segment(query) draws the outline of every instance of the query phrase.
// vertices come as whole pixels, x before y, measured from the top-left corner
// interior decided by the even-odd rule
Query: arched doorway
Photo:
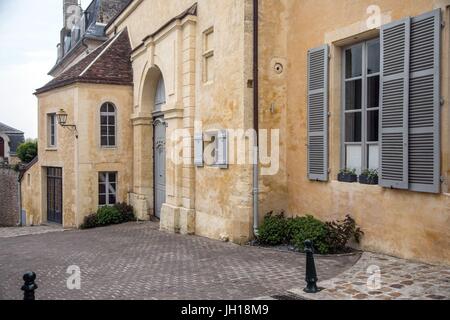
[[[166,200],[166,123],[164,119],[164,115],[162,112],[162,108],[166,103],[166,98],[164,81],[162,75],[160,75],[157,85],[154,101],[153,124],[153,132],[154,140],[153,144],[154,164],[154,201],[155,215],[157,218],[161,218],[161,209]]]
[[[3,138],[1,136],[0,139],[0,158],[4,158],[5,156],[5,143]]]

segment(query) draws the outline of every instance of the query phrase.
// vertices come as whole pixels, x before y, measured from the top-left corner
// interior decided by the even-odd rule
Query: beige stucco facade
[[[445,99],[441,116],[441,159],[443,180],[441,194],[436,195],[409,191],[390,190],[375,186],[337,182],[337,176],[341,166],[341,128],[342,50],[343,46],[379,36],[379,28],[369,29],[367,21],[374,12],[366,10],[373,4],[381,9],[381,23],[385,24],[409,16],[416,16],[441,7],[445,26],[450,24],[448,1],[286,1],[262,1],[260,64],[262,88],[260,111],[262,128],[281,128],[281,169],[277,176],[262,177],[260,214],[274,210],[284,210],[293,216],[297,215],[312,214],[322,220],[342,219],[346,214],[352,215],[365,233],[361,248],[402,257],[432,262],[450,262],[450,237],[449,152],[450,148],[449,75],[449,30],[446,26],[442,31],[441,74],[441,94]],[[328,183],[309,181],[307,175],[307,98],[307,51],[325,44],[330,46],[329,108],[330,112],[329,135],[330,179]],[[284,61],[285,70],[281,76],[275,73],[273,67],[277,60]],[[271,114],[269,107],[273,102],[276,110]]]
[[[68,228],[79,227],[86,215],[96,212],[98,208],[98,172],[113,171],[118,173],[118,202],[127,202],[131,186],[132,162],[131,123],[129,117],[131,107],[132,87],[122,86],[82,84],[77,84],[72,86],[54,90],[38,96],[39,100],[39,141],[38,162],[27,171],[22,181],[22,207],[27,212],[27,224],[38,224],[47,222],[47,203],[46,168],[51,167],[62,168],[63,197],[63,227]],[[100,148],[100,106],[106,102],[112,102],[117,108],[117,122],[121,129],[117,134],[117,146],[113,148]],[[62,108],[69,114],[68,123],[77,125],[76,131],[70,128],[57,127],[57,143],[55,147],[46,147],[48,143],[47,114],[57,113]]]
[[[450,14],[448,1],[415,0],[401,1],[338,1],[279,0],[275,1],[260,1],[259,62],[259,125],[261,129],[279,129],[279,171],[270,175],[260,175],[259,212],[260,222],[268,211],[285,211],[291,216],[311,214],[323,220],[337,219],[351,214],[365,233],[361,248],[423,261],[450,263],[450,199],[448,182],[450,175],[449,47]],[[86,215],[98,208],[98,171],[115,171],[119,173],[118,200],[131,202],[139,219],[148,220],[154,215],[153,139],[154,101],[157,83],[162,75],[165,85],[166,103],[161,110],[167,126],[166,157],[166,197],[161,216],[161,230],[199,235],[243,244],[253,237],[252,163],[230,163],[227,168],[205,165],[201,167],[194,166],[193,135],[197,133],[226,129],[245,131],[253,127],[253,44],[252,40],[253,6],[251,0],[198,0],[196,13],[181,14],[195,3],[191,0],[134,0],[106,30],[109,38],[126,29],[129,35],[134,86],[75,84],[39,94],[39,162],[28,171],[30,183],[22,188],[23,207],[35,224],[45,222],[45,167],[62,167],[64,188],[64,227],[78,227]],[[336,178],[341,166],[341,54],[342,46],[378,36],[379,27],[369,28],[366,22],[371,13],[367,9],[372,4],[381,9],[381,24],[441,8],[446,26],[443,30],[441,61],[441,91],[445,101],[442,108],[441,141],[441,157],[443,181],[440,195],[384,189],[378,186],[340,183]],[[330,71],[330,119],[329,132],[330,182],[310,182],[307,177],[307,108],[306,104],[307,50],[327,43],[331,48]],[[118,107],[118,143],[116,149],[99,148],[99,107],[108,100]],[[78,134],[58,126],[58,145],[56,150],[46,148],[46,114],[56,112],[63,107],[69,115],[68,123],[76,124]],[[205,77],[206,49],[213,51],[213,75]],[[205,48],[206,37],[213,30],[212,47]],[[178,153],[183,161],[172,161]]]

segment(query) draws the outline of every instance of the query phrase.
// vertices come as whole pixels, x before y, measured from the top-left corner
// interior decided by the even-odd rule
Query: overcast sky
[[[63,14],[62,4],[64,0],[0,0],[0,115],[0,122],[4,123],[25,132],[26,138],[37,138],[37,100],[32,93],[51,79],[47,74],[56,61],[57,53],[56,46],[62,26]],[[82,6],[85,9],[92,0],[81,0]]]

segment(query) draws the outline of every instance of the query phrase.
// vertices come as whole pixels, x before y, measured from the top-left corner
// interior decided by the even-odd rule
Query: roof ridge
[[[12,127],[1,122],[0,123],[0,132],[11,133],[23,133],[21,134],[25,133],[21,131]],[[3,126],[3,130],[2,128]]]

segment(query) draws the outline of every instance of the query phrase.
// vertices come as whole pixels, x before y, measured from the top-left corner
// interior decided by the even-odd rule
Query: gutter
[[[253,98],[253,126],[256,133],[254,141],[253,174],[253,230],[254,236],[258,236],[259,222],[259,73],[258,69],[259,65],[259,38],[258,34],[259,30],[259,0],[253,0],[253,79],[254,83]]]

